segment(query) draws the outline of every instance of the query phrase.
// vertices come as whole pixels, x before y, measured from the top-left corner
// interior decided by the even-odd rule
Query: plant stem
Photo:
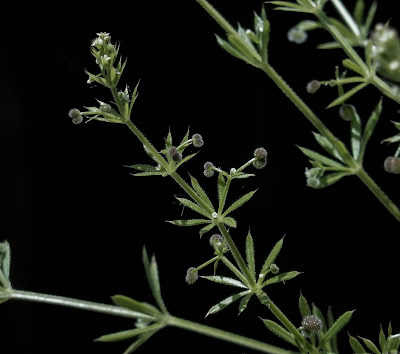
[[[139,318],[149,320],[156,320],[156,318],[152,316],[113,305],[103,304],[90,301],[82,300],[61,296],[52,295],[33,292],[11,289],[5,297],[9,299],[22,300],[34,302],[50,304],[68,307],[95,312],[116,316],[138,319]]]
[[[236,262],[240,270],[247,280],[249,287],[250,288],[254,288],[256,285],[255,281],[252,277],[249,270],[248,269],[244,260],[238,249],[225,226],[223,223],[218,223],[218,228],[227,243],[228,246],[230,251]]]
[[[400,222],[400,210],[391,200],[381,189],[369,175],[362,167],[355,173],[361,180],[378,199],[396,219],[396,220]]]
[[[294,354],[294,352],[279,348],[260,341],[249,338],[208,326],[193,322],[180,318],[170,316],[167,321],[168,325],[194,332],[204,335],[222,340],[251,349],[266,353],[275,354]]]

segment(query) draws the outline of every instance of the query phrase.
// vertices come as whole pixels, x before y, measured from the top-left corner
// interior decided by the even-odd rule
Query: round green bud
[[[213,167],[214,167],[213,163],[212,163],[208,161],[204,165],[204,175],[207,177],[211,177],[213,176],[215,171],[214,171]]]
[[[308,36],[307,32],[295,26],[290,29],[287,34],[287,37],[290,42],[293,42],[297,44],[301,44],[305,42],[307,40]]]
[[[390,156],[386,158],[384,162],[384,168],[386,172],[394,174],[400,174],[400,158],[398,157],[397,157]]]
[[[189,269],[188,267],[187,273],[185,279],[186,282],[190,285],[194,284],[197,281],[198,277],[198,272],[196,268],[192,267],[190,267]]]
[[[178,162],[182,160],[182,154],[178,152],[176,147],[175,146],[171,146],[168,150],[168,152],[171,157],[173,161]]]
[[[255,148],[254,155],[255,161],[253,162],[253,166],[258,169],[261,169],[265,167],[267,163],[267,158],[268,154],[266,150],[264,148],[260,147],[256,149]]]
[[[111,111],[111,105],[107,104],[101,104],[99,108],[100,111],[103,112],[107,113]]]
[[[201,135],[196,133],[192,137],[193,141],[193,145],[198,148],[202,147],[204,143],[204,142]]]
[[[304,317],[302,321],[302,328],[303,326],[302,332],[303,336],[308,337],[309,337],[313,334],[317,333],[321,330],[323,325],[322,320],[318,317],[313,315],[309,315],[305,317]]]
[[[221,235],[217,234],[213,234],[210,238],[210,240],[209,241],[211,246],[215,249],[221,251],[224,247],[225,242],[223,237]]]
[[[317,80],[313,80],[309,82],[306,87],[306,91],[311,94],[317,92],[321,85],[321,83]]]
[[[69,117],[72,118],[72,122],[75,124],[80,124],[83,120],[83,118],[79,109],[75,108],[74,108],[69,111]]]
[[[356,107],[355,109],[354,105],[348,104],[342,104],[339,109],[339,114],[342,119],[346,121],[351,121],[355,115],[356,113]]]
[[[278,274],[279,272],[279,267],[274,263],[270,265],[270,270],[272,274]]]

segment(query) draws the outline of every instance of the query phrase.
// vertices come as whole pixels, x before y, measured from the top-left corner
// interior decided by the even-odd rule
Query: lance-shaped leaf
[[[122,295],[114,295],[116,296],[112,296],[112,300],[115,305],[126,308],[130,310],[135,311],[156,317],[160,315],[160,311],[155,307],[147,303],[137,301],[129,297]]]
[[[194,226],[202,224],[211,223],[211,221],[210,220],[202,219],[190,219],[186,220],[178,220],[166,221],[168,222],[175,225],[180,226]]]
[[[201,276],[202,278],[221,284],[227,285],[234,286],[247,289],[247,286],[246,286],[241,282],[235,279],[229,277],[221,276]]]
[[[344,327],[350,320],[354,311],[355,310],[351,311],[348,311],[338,318],[334,324],[330,327],[321,339],[318,348],[319,348],[323,347],[325,343],[326,343]]]
[[[159,280],[157,263],[154,256],[149,260],[146,249],[147,248],[143,247],[143,261],[148,282],[154,298],[158,305],[161,310],[166,313],[167,310],[162,298],[161,293]]]
[[[193,188],[201,199],[212,209],[214,209],[212,204],[209,198],[203,189],[200,185],[197,179],[190,175],[191,184]]]
[[[132,338],[145,333],[153,331],[158,329],[162,326],[160,323],[156,323],[149,326],[142,328],[138,328],[127,330],[121,331],[100,336],[100,337],[95,339],[95,341],[104,342],[115,342],[124,340]]]
[[[180,162],[176,164],[176,168],[177,168],[183,164],[184,163],[191,159],[199,153],[197,152],[192,154],[191,154],[185,157],[180,161],[178,161]]]
[[[205,317],[210,316],[208,315],[214,314],[224,309],[228,306],[242,297],[251,293],[250,289],[242,292],[232,295],[225,299],[221,301],[217,304],[211,307],[207,313]]]
[[[229,207],[228,207],[222,215],[224,217],[229,214],[233,211],[240,207],[245,203],[248,201],[249,201],[256,191],[253,191],[246,194],[240,198]]]
[[[208,232],[216,226],[214,223],[210,223],[210,224],[204,227],[199,231],[200,235],[200,237],[204,235],[204,234]]]
[[[353,158],[356,160],[359,158],[361,149],[361,141],[362,129],[361,120],[355,108],[351,105],[349,105],[351,117],[351,146]]]
[[[302,273],[295,271],[289,271],[291,272],[282,273],[268,279],[262,283],[262,287],[273,284],[286,281],[292,279]]]
[[[374,343],[370,340],[366,338],[360,337],[361,339],[369,350],[374,354],[381,354],[379,350]]]
[[[241,173],[237,173],[239,174],[235,174],[232,178],[233,179],[243,179],[255,176],[255,174],[249,174]]]
[[[382,352],[385,352],[384,348],[387,346],[387,340],[382,328],[382,324],[380,327],[379,338],[379,345]]]
[[[0,244],[0,267],[5,277],[8,281],[10,272],[11,252],[11,249],[8,242],[6,241],[1,243]]]
[[[255,279],[255,261],[254,242],[249,229],[248,234],[246,238],[246,257],[247,265],[251,275],[252,275],[253,279]]]
[[[362,162],[363,155],[364,157],[366,147],[371,137],[380,117],[382,109],[382,98],[372,112],[366,124],[362,137],[361,141],[360,154],[360,159]]]
[[[220,172],[218,176],[217,184],[217,188],[219,201],[219,205],[221,205],[224,194],[225,188],[227,187],[226,185],[226,181],[224,175]]]
[[[230,227],[236,228],[237,227],[237,223],[235,219],[231,217],[223,217],[221,221],[226,225]]]
[[[355,354],[367,353],[366,352],[366,351],[360,342],[354,337],[349,334],[349,343],[351,347]]]
[[[134,352],[135,351],[149,339],[153,334],[157,332],[157,330],[154,331],[145,333],[145,334],[140,335],[140,337],[126,349],[123,353],[124,354],[129,354]]]
[[[254,293],[250,293],[246,295],[241,299],[241,300],[239,304],[239,313],[237,314],[240,314],[246,309],[250,299]]]
[[[320,146],[326,150],[327,152],[340,161],[343,162],[343,160],[336,148],[327,138],[320,134],[315,132],[313,132],[314,137]]]
[[[327,327],[329,328],[333,325],[335,321],[332,310],[331,306],[328,307],[327,316]],[[338,353],[339,351],[338,346],[337,335],[334,335],[330,341],[332,349],[332,351]]]
[[[330,103],[327,107],[327,108],[331,108],[335,106],[337,106],[344,103],[351,97],[359,91],[366,87],[369,84],[364,82],[356,86]]]
[[[197,204],[185,198],[180,198],[176,197],[176,198],[180,203],[189,208],[206,217],[210,217],[209,213],[202,208]]]
[[[261,280],[262,281],[263,280],[271,265],[277,257],[280,252],[281,249],[283,244],[284,237],[278,241],[275,245],[266,259],[262,268],[260,272],[259,277]]]
[[[298,146],[301,151],[308,157],[313,160],[319,162],[323,165],[333,167],[341,168],[345,168],[346,166],[342,164],[337,161],[333,160],[314,151],[309,149]]]
[[[292,334],[280,325],[277,323],[271,320],[265,320],[263,319],[262,321],[267,328],[276,335],[278,336],[289,343],[295,346],[296,346],[296,343],[294,339]]]
[[[299,302],[299,307],[300,313],[303,318],[311,314],[311,311],[308,303],[304,296],[300,293]]]
[[[228,42],[222,39],[218,36],[216,34],[217,43],[226,51],[233,56],[237,58],[246,62],[251,65],[253,65],[255,64],[251,61],[237,49]]]
[[[320,179],[320,184],[315,188],[320,189],[333,185],[331,184],[333,184],[337,182],[344,177],[352,174],[352,173],[349,169],[349,171],[340,172],[336,172],[330,173],[321,178]]]

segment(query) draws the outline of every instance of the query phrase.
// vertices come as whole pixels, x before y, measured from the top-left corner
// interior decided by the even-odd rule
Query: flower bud
[[[188,267],[187,273],[185,279],[186,282],[190,285],[194,284],[197,281],[198,277],[198,272],[196,268],[192,267],[190,267],[189,269]]]
[[[318,333],[322,328],[323,324],[321,319],[316,316],[312,315],[307,315],[309,316],[304,317],[302,321],[302,325],[303,329],[302,332],[303,336],[308,337],[309,337],[313,334]]]
[[[106,113],[111,111],[111,105],[107,104],[101,104],[99,108],[100,110],[101,111]]]
[[[355,105],[347,104],[342,104],[339,109],[339,114],[342,119],[346,121],[351,121],[356,113],[356,108],[353,106]]]
[[[279,267],[274,263],[270,265],[270,270],[272,274],[278,274],[279,272]]]
[[[225,243],[224,239],[221,235],[217,234],[215,234],[211,236],[209,241],[211,246],[216,250],[220,251],[220,253],[223,249],[225,245]]]
[[[199,134],[194,134],[192,137],[193,141],[193,145],[198,148],[202,147],[204,143],[204,142],[201,135]]]
[[[210,162],[209,161],[204,164],[204,175],[207,177],[211,177],[213,176],[215,171],[214,171],[213,167],[215,166]]]
[[[83,120],[83,118],[79,109],[75,108],[74,108],[69,111],[69,117],[72,118],[72,122],[75,124],[80,124]]]
[[[301,44],[305,42],[307,40],[308,36],[307,32],[295,26],[290,29],[287,34],[287,37],[290,42],[293,42],[297,44]]]
[[[260,147],[260,148],[255,149],[254,154],[255,161],[253,162],[253,166],[258,169],[261,169],[265,167],[267,163],[267,157],[268,153],[267,152],[264,148]]]
[[[306,87],[306,91],[311,94],[317,92],[321,85],[321,83],[317,80],[313,80],[309,82]]]
[[[175,146],[171,146],[168,150],[168,152],[171,157],[173,161],[178,162],[182,160],[182,154],[178,152],[176,147]]]
[[[400,157],[396,157],[390,156],[386,158],[384,162],[384,168],[386,172],[396,174],[400,174]]]

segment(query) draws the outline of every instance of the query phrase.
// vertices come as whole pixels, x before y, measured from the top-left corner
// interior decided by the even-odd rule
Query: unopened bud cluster
[[[202,147],[204,144],[204,142],[202,136],[199,134],[197,133],[192,136],[193,145],[198,148]]]
[[[213,163],[212,163],[208,161],[204,165],[204,175],[207,177],[211,177],[213,176],[215,171],[214,172],[214,167]]]
[[[219,253],[223,253],[226,249],[226,243],[224,239],[221,235],[217,234],[215,234],[211,236],[209,241],[211,246]]]
[[[287,36],[288,40],[297,44],[302,44],[307,40],[308,36],[307,32],[300,28],[296,26],[294,27],[293,27],[288,31]]]
[[[396,30],[388,25],[379,23],[375,27],[371,37],[373,44],[372,52],[371,56],[376,67],[377,72],[388,79],[399,82],[400,80],[400,40]]]
[[[83,118],[79,109],[75,108],[74,108],[69,111],[69,116],[74,124],[80,124],[83,120]]]
[[[279,273],[279,268],[274,262],[272,265],[271,263],[270,270],[273,275],[274,273],[274,275]]]
[[[394,174],[400,174],[400,157],[398,157],[390,156],[386,158],[384,162],[384,168],[386,172]]]
[[[318,91],[321,85],[321,83],[317,80],[313,80],[309,82],[306,87],[306,91],[311,94],[312,94]]]
[[[268,154],[266,150],[264,148],[260,147],[256,149],[255,148],[254,155],[255,161],[253,162],[253,166],[258,169],[261,169],[265,167],[267,163],[267,158]]]
[[[320,168],[312,168],[310,169],[306,169],[305,173],[306,179],[306,185],[309,187],[316,189],[320,187],[321,183],[320,178],[322,174],[322,172]]]
[[[108,66],[111,58],[116,52],[116,48],[111,42],[111,37],[109,33],[101,32],[102,33],[97,33],[98,37],[92,41],[93,53],[96,58],[96,62],[101,69]]]
[[[305,317],[304,317],[302,321],[302,329],[301,333],[302,333],[304,337],[309,337],[314,334],[318,333],[322,328],[323,324],[321,319],[318,317],[314,315],[309,315]]]
[[[197,281],[198,277],[198,272],[196,268],[192,267],[190,267],[189,269],[188,267],[187,273],[185,279],[186,282],[190,285],[194,284]]]
[[[171,146],[168,150],[168,154],[169,154],[173,161],[178,162],[182,160],[182,154],[179,152],[175,146]]]

